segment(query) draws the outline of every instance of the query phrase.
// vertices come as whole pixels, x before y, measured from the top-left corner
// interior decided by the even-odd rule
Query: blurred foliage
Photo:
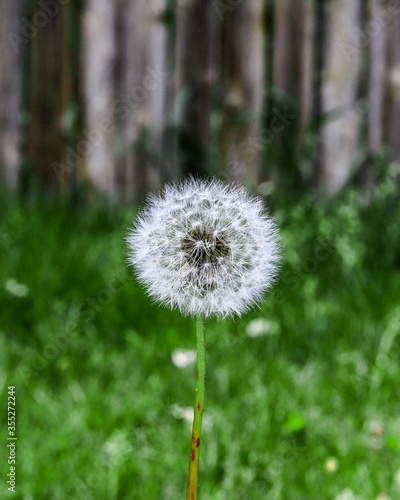
[[[349,189],[335,202],[321,202],[305,197],[293,206],[270,200],[282,235],[283,263],[278,283],[259,308],[239,319],[207,322],[207,375],[204,444],[201,457],[200,499],[375,499],[381,492],[394,499],[400,497],[399,359],[400,215],[395,179],[383,177],[370,204],[363,206],[356,191]],[[176,348],[195,349],[194,322],[152,304],[126,266],[124,237],[136,211],[101,204],[93,208],[63,200],[52,202],[33,198],[20,202],[5,197],[1,198],[0,247],[0,341],[1,463],[6,463],[6,386],[15,384],[17,396],[17,491],[13,499],[175,499],[184,497],[190,445],[190,426],[184,417],[194,401],[195,366],[180,369],[171,362],[171,354]],[[1,498],[7,498],[5,476],[3,467]]]

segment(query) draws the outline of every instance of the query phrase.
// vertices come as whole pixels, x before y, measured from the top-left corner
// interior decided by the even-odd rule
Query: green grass
[[[306,201],[293,207],[276,207],[274,211],[281,229],[284,259],[279,282],[261,306],[239,320],[207,321],[207,381],[203,445],[200,461],[200,499],[232,500],[283,499],[375,499],[383,492],[392,500],[400,497],[400,337],[400,212],[395,196],[386,185],[368,208],[361,208],[351,191],[334,203],[324,205]],[[2,202],[0,229],[0,498],[43,499],[104,499],[173,500],[185,498],[191,428],[175,408],[191,407],[194,401],[195,365],[180,370],[171,362],[171,352],[178,348],[195,349],[194,321],[153,305],[126,267],[124,237],[135,211],[76,208],[64,204]],[[17,494],[7,494],[6,402],[8,385],[17,386]],[[246,334],[248,324],[257,317],[270,320],[270,333],[253,339]],[[26,293],[11,280],[29,287]]]

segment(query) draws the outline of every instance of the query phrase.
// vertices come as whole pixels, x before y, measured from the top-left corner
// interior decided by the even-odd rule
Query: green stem
[[[201,437],[202,421],[204,406],[205,380],[205,346],[204,321],[201,316],[197,316],[196,321],[197,353],[196,388],[196,395],[194,411],[194,416],[192,432],[191,450],[188,481],[187,500],[197,500],[199,460]]]

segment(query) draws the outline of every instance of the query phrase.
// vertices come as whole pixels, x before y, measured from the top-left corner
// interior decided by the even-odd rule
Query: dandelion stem
[[[196,388],[196,395],[194,411],[194,416],[192,432],[190,461],[188,481],[187,500],[197,500],[199,460],[201,437],[202,421],[204,406],[205,378],[205,347],[204,320],[201,316],[197,316],[196,321],[197,353]]]

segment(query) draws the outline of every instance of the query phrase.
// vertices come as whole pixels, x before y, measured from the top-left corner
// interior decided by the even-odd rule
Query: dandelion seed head
[[[171,308],[178,307],[184,315],[195,315],[224,317],[243,313],[263,297],[264,292],[272,285],[276,276],[279,257],[279,248],[276,225],[266,212],[261,199],[249,196],[244,188],[235,184],[227,184],[217,180],[198,180],[192,178],[182,183],[166,185],[159,195],[150,197],[147,206],[137,217],[135,226],[127,238],[129,263],[134,267],[138,278],[145,286],[150,296],[158,302]]]

